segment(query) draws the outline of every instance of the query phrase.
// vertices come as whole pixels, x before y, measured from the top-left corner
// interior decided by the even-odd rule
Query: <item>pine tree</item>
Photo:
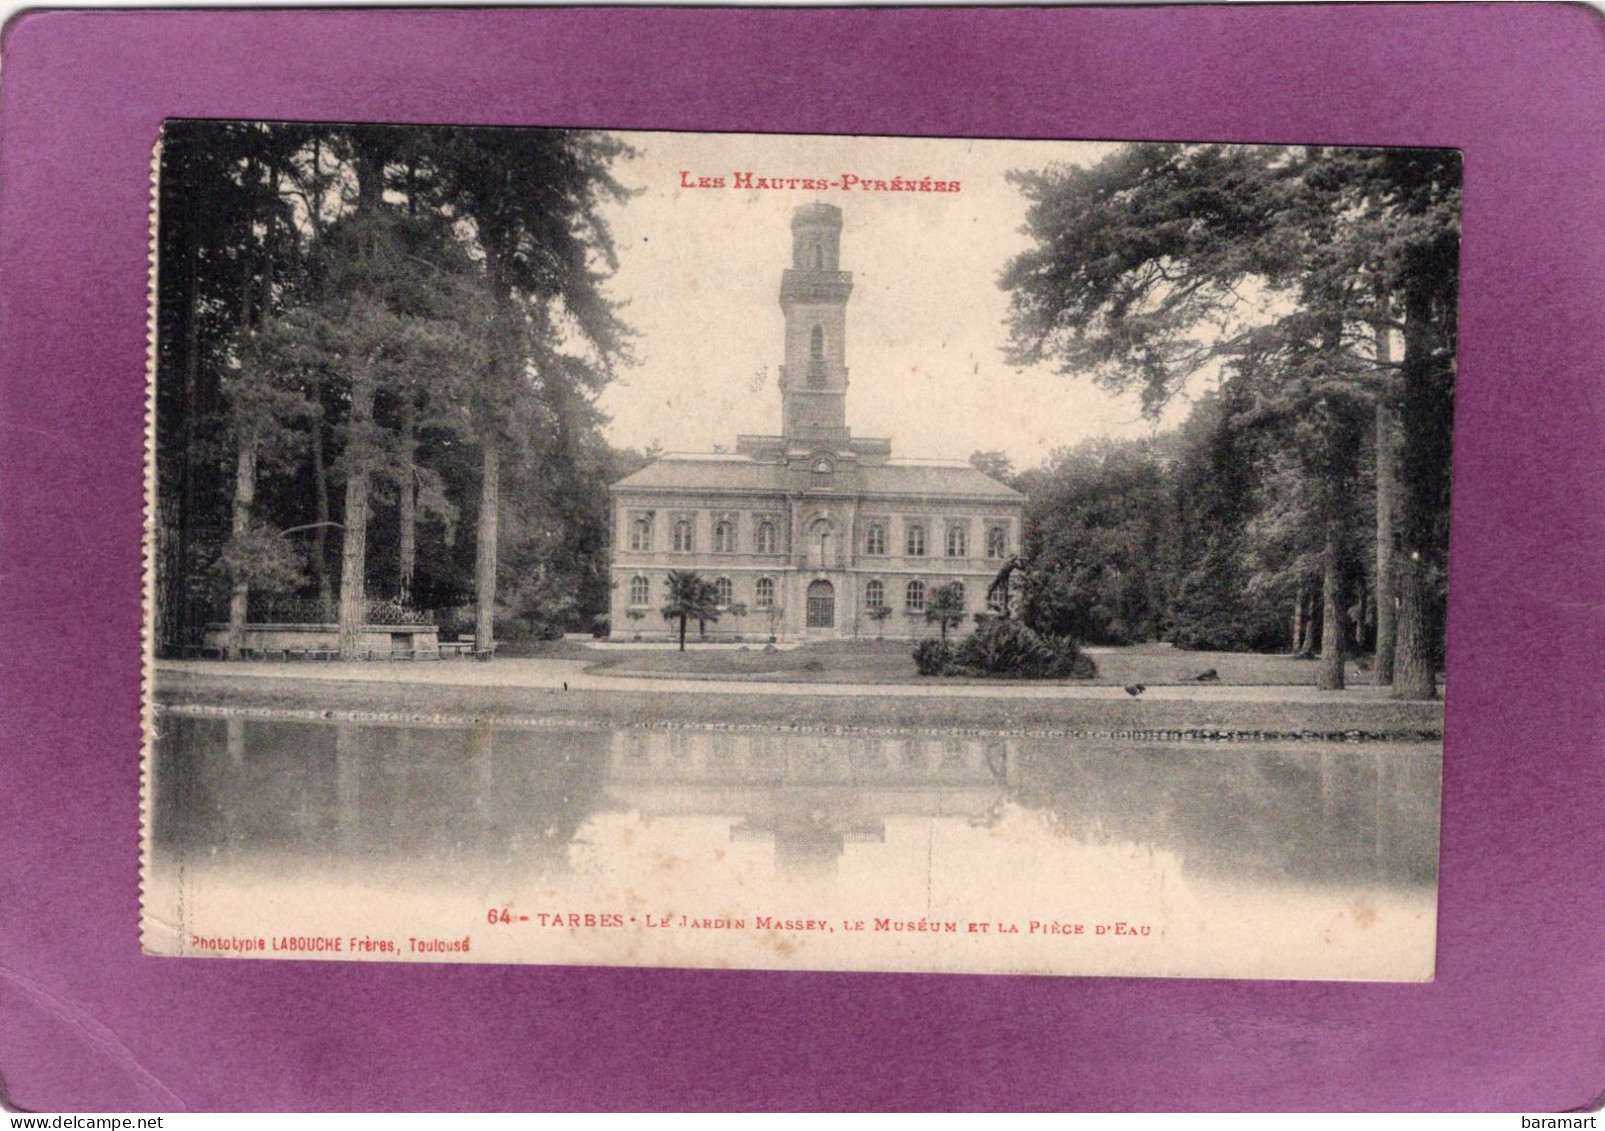
[[[1342,563],[1347,551],[1342,523],[1355,498],[1359,420],[1378,404],[1398,403],[1401,428],[1398,577],[1400,599],[1395,694],[1412,698],[1434,694],[1427,634],[1427,578],[1441,571],[1452,395],[1459,187],[1458,157],[1450,152],[1218,146],[1126,146],[1091,169],[1056,168],[1012,175],[1032,202],[1027,226],[1037,245],[1010,262],[1002,283],[1011,293],[1012,359],[1021,365],[1053,360],[1064,374],[1088,375],[1108,388],[1137,391],[1146,412],[1156,416],[1197,373],[1231,364],[1254,373],[1260,413],[1306,418],[1316,431],[1305,453],[1321,482],[1324,620],[1339,628],[1346,608]],[[1326,633],[1321,685],[1342,685],[1341,641]],[[1399,328],[1406,346],[1398,364],[1376,350],[1378,328]],[[1383,296],[1392,296],[1404,316],[1399,324]]]

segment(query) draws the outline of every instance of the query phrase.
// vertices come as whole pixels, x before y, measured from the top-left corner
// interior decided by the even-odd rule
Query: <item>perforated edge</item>
[[[144,398],[142,580],[140,722],[141,746],[139,800],[139,931],[141,950],[147,954],[166,953],[153,947],[149,929],[151,918],[147,904],[153,858],[152,822],[155,793],[155,752],[156,726],[154,692],[156,636],[155,615],[157,554],[156,405],[157,360],[160,175],[166,128],[165,122],[152,149],[148,217],[148,254],[145,394]]]

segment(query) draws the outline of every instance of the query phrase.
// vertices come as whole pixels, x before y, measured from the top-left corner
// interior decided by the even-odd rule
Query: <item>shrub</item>
[[[953,666],[964,674],[995,678],[1084,679],[1096,676],[1096,665],[1069,637],[1041,634],[1016,621],[997,619],[980,623],[976,630],[959,645],[953,658]]]
[[[1098,671],[1097,665],[1093,659],[1078,649],[1070,671],[1070,678],[1083,680],[1096,678]]]
[[[259,526],[232,536],[213,567],[214,577],[224,588],[242,581],[254,590],[269,594],[293,593],[305,580],[306,562],[299,550],[275,530]]]
[[[918,673],[925,676],[943,675],[947,672],[952,660],[953,649],[939,639],[926,638],[919,641],[914,648],[912,653]]]

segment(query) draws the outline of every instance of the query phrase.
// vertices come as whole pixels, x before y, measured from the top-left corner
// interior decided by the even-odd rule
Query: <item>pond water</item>
[[[158,953],[247,953],[256,956],[806,968],[1422,979],[1433,973],[1441,748],[1435,743],[1150,743],[996,736],[491,725],[407,726],[162,712],[153,768],[145,945]]]

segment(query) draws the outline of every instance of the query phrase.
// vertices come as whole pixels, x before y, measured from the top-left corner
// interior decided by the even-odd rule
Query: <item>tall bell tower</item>
[[[817,203],[798,207],[791,220],[793,243],[792,266],[783,272],[780,299],[785,318],[785,359],[779,379],[783,402],[783,434],[788,447],[846,449],[849,443],[845,412],[845,396],[849,382],[845,359],[845,308],[852,289],[852,273],[839,270],[842,212],[834,206]]]

